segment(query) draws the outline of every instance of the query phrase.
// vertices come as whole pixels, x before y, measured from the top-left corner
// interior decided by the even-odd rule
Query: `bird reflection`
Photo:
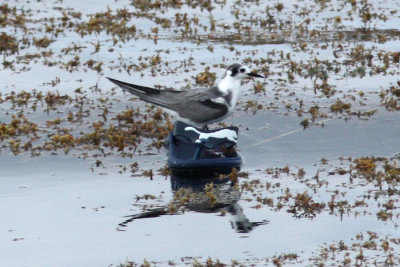
[[[119,224],[120,228],[117,230],[125,231],[122,227],[126,227],[130,223],[138,219],[152,218],[167,215],[180,215],[187,211],[206,213],[219,213],[222,215],[229,215],[232,228],[239,233],[247,233],[253,230],[257,226],[267,224],[267,220],[259,222],[251,222],[244,213],[242,208],[238,202],[240,198],[240,191],[238,187],[237,181],[233,181],[229,175],[195,177],[188,175],[181,175],[173,174],[170,178],[172,191],[174,195],[173,200],[167,205],[155,208],[149,209],[143,212],[131,215],[125,216],[126,220]]]

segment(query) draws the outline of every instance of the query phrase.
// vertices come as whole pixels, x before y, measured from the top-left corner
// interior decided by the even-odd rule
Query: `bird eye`
[[[240,71],[240,72],[244,73],[245,72],[245,68],[241,68]]]

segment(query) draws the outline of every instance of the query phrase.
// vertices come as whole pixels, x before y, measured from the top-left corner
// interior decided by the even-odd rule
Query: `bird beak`
[[[261,75],[254,72],[249,72],[251,73],[247,73],[247,76],[252,77],[264,78],[265,77]]]

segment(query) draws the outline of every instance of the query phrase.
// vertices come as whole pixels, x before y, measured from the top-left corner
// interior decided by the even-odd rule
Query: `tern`
[[[123,89],[145,101],[176,112],[181,118],[198,127],[207,128],[208,124],[221,121],[230,115],[235,108],[238,100],[242,80],[247,77],[255,77],[264,78],[263,76],[252,71],[247,67],[241,64],[233,64],[227,68],[223,77],[216,85],[209,88],[197,88],[186,90],[176,90],[166,89],[162,90],[128,83],[120,81],[107,77],[112,82]]]

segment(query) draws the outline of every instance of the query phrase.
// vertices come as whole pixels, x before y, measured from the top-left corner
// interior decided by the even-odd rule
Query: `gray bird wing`
[[[188,90],[184,90],[180,91],[167,89],[163,90],[127,83],[110,78],[108,78],[109,80],[123,89],[145,101],[170,109],[178,113],[181,117],[189,119],[194,122],[199,123],[205,123],[219,118],[228,113],[228,107],[221,103],[214,101],[221,96],[216,87],[208,88],[199,88]]]

